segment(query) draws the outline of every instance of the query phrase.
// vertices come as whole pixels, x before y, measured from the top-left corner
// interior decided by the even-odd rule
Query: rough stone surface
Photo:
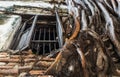
[[[45,71],[52,63],[55,59],[53,58],[47,58],[45,57],[41,58],[41,56],[37,56],[37,58],[34,54],[28,53],[26,51],[24,52],[28,54],[22,55],[19,54],[8,56],[5,55],[9,53],[5,52],[7,53],[3,52],[0,52],[0,55],[3,55],[1,56],[0,57],[0,77],[27,77],[25,76],[30,77],[35,77],[33,76],[38,77],[53,77],[49,75],[43,75]]]

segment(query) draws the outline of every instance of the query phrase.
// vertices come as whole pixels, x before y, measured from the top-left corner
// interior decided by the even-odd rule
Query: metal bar
[[[36,32],[36,28],[34,32],[33,40],[35,40]]]
[[[31,43],[31,47],[34,48],[34,43]]]
[[[45,43],[43,43],[43,54],[45,54]],[[45,33],[46,29],[44,27],[44,39],[45,41],[46,31]]]
[[[41,27],[39,30],[39,41],[41,37]]]
[[[51,51],[51,43],[49,43],[49,51]],[[49,42],[50,40],[50,32],[51,32],[49,27]]]
[[[36,29],[35,29],[33,37],[33,40],[35,40],[36,33]],[[34,43],[32,43],[32,49],[34,47]]]
[[[46,23],[45,21],[43,22],[39,21],[35,24],[45,27],[47,27],[51,25],[56,25],[56,22],[47,21]]]
[[[54,27],[53,29],[53,35],[55,41],[56,39],[56,37],[55,32],[56,34]],[[54,43],[54,49],[56,49],[56,43]]]
[[[37,44],[35,42],[34,46],[35,50],[37,48]]]
[[[57,43],[59,41],[55,40],[33,40],[30,42],[37,43]]]
[[[43,56],[45,53],[45,43],[43,43]]]
[[[44,41],[46,38],[46,28],[44,28]]]
[[[40,50],[39,51],[40,47],[38,42],[37,46],[37,50],[36,55],[38,55]]]

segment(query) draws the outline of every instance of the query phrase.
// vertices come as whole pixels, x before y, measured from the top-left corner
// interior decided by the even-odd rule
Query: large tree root
[[[84,0],[80,1],[74,0],[66,0],[68,6],[69,12],[69,14],[73,16],[74,24],[70,24],[74,26],[74,27],[72,35],[66,41],[64,45],[60,50],[60,52],[56,58],[55,62],[49,67],[45,73],[46,74],[51,74],[58,77],[109,77],[113,75],[115,75],[120,76],[120,70],[115,66],[115,62],[113,59],[113,53],[112,55],[113,51],[116,59],[117,57],[119,61],[120,59],[120,25],[120,19],[116,16],[120,16],[119,12],[118,14],[120,4],[119,0],[109,0],[111,1],[105,0]]]

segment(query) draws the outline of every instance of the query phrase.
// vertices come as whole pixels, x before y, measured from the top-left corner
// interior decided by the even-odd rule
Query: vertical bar
[[[35,40],[36,33],[36,29],[35,28],[34,37],[33,35],[33,40]]]
[[[33,40],[35,40],[36,33],[36,29],[35,29],[33,37]],[[34,47],[34,43],[32,43],[32,49]]]
[[[39,30],[37,28],[36,40],[39,40]]]
[[[51,43],[49,43],[49,53],[51,50]],[[50,34],[51,30],[50,32],[50,27],[49,30],[49,41],[51,37]]]
[[[39,30],[39,39],[37,40],[40,40],[41,36],[41,27]],[[40,45],[39,48],[38,55],[40,51]]]
[[[38,42],[37,46],[37,50],[36,55],[40,54],[39,53],[39,51],[40,47]]]
[[[34,47],[34,43],[32,41],[31,45],[32,43],[31,47],[33,48]]]
[[[53,36],[55,41],[56,39],[56,34],[55,36],[56,32],[54,27],[53,29]],[[54,49],[56,49],[56,43],[54,43]]]
[[[40,50],[40,46],[38,42],[36,47],[37,49],[36,55],[38,55]],[[37,35],[39,35],[38,40],[40,40],[41,34],[41,29],[37,28],[39,29],[37,29],[39,34]]]
[[[46,37],[46,28],[44,28],[44,41]]]
[[[43,40],[45,40],[46,33],[46,29],[44,27],[44,36],[43,34],[44,38]],[[45,43],[43,43],[43,54],[45,54]]]
[[[41,37],[41,28],[38,30],[40,30],[39,33],[39,41]]]

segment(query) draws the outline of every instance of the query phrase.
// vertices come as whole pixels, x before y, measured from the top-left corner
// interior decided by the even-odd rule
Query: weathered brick
[[[31,70],[29,73],[32,75],[42,75],[44,71],[42,70]]]
[[[2,69],[4,70],[0,70],[0,74],[3,75],[14,75],[12,74],[18,75],[19,72],[18,69]]]
[[[12,69],[14,67],[12,66],[0,66],[0,69]]]
[[[6,65],[10,66],[14,66],[18,63],[9,63]]]
[[[6,63],[4,62],[0,62],[0,66],[6,65]]]

